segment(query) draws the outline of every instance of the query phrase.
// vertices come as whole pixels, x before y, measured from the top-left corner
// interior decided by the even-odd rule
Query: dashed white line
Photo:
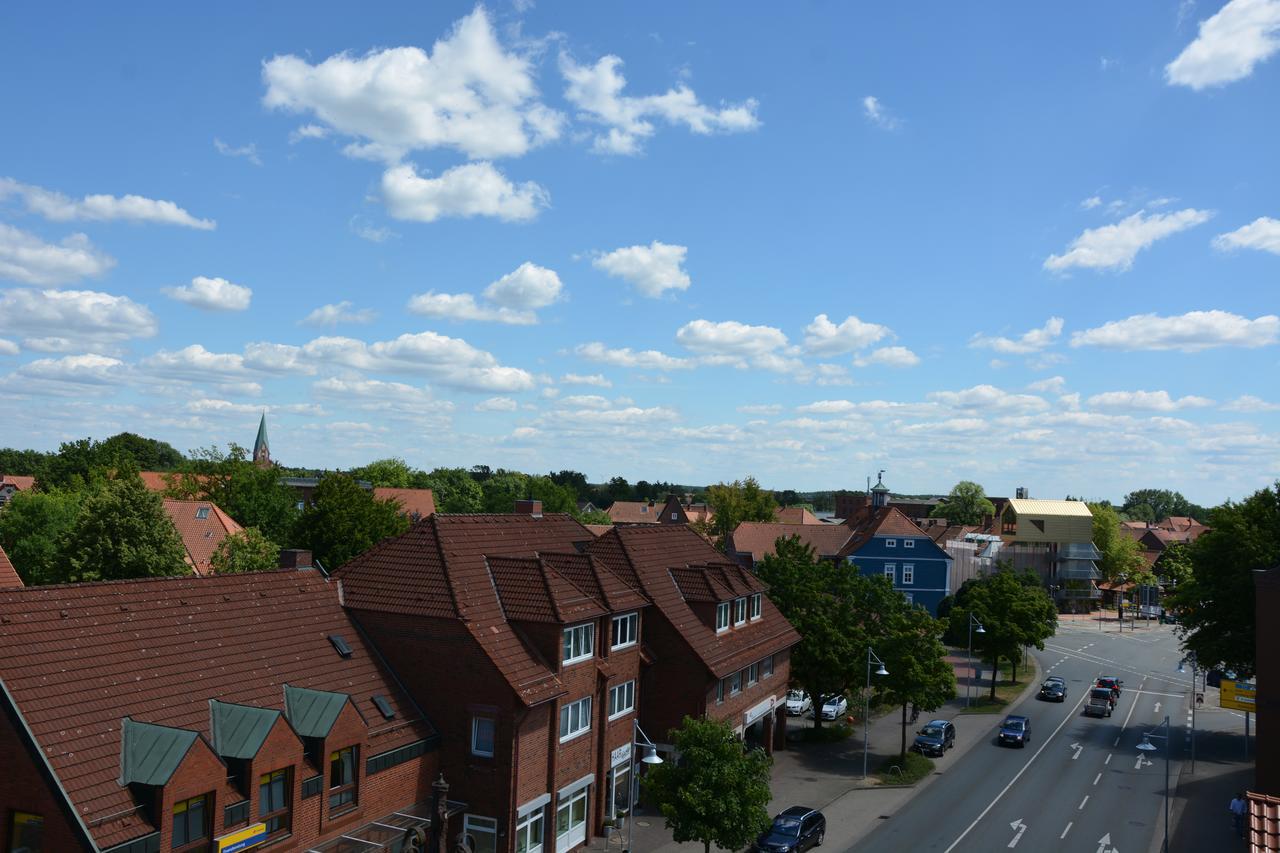
[[[1083,810],[1086,804],[1089,799],[1089,795],[1085,795],[1085,796],[1078,807],[1078,810]]]
[[[1072,826],[1074,822],[1068,822],[1061,835],[1060,836],[1060,840],[1065,838]]]
[[[1095,778],[1094,782],[1092,783],[1095,787],[1097,785],[1103,773],[1099,772]]]
[[[1104,765],[1109,765],[1110,761],[1112,757],[1112,753],[1111,755],[1110,752],[1104,761]]]

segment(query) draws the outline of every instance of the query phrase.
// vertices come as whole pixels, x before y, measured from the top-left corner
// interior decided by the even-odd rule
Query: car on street
[[[792,689],[788,691],[785,702],[786,712],[789,716],[799,716],[811,710],[812,706],[812,701],[805,691]]]
[[[1112,690],[1114,698],[1118,699],[1121,694],[1121,689],[1124,682],[1115,676],[1102,676],[1097,679],[1095,683],[1097,687],[1104,687]]]
[[[942,757],[947,749],[953,748],[955,744],[955,727],[950,721],[942,720],[932,720],[919,730],[911,748],[925,756]]]
[[[825,836],[826,819],[819,810],[803,806],[792,806],[777,815],[769,828],[757,838],[753,849],[759,853],[801,853],[822,844]]]
[[[1114,706],[1114,696],[1110,689],[1106,687],[1096,686],[1091,688],[1084,707],[1084,713],[1089,716],[1110,717]]]
[[[1054,676],[1045,680],[1040,689],[1038,695],[1039,699],[1051,701],[1064,702],[1067,694],[1067,687],[1064,679],[1060,677]]]
[[[846,698],[840,693],[826,698],[820,707],[821,719],[834,721],[847,713],[848,705]],[[807,716],[812,719],[819,710],[816,704],[809,712]]]
[[[1009,745],[1021,748],[1025,746],[1030,734],[1030,722],[1029,717],[1018,715],[1008,715],[1001,724],[998,732],[997,741],[999,745]]]

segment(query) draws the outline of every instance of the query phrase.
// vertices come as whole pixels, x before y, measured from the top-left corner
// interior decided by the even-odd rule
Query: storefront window
[[[516,827],[516,853],[541,853],[543,848],[545,808],[540,807],[518,820]]]
[[[21,812],[12,812],[12,827],[10,835],[8,850],[12,853],[42,853],[43,817],[36,814]]]
[[[609,817],[616,817],[627,812],[632,805],[628,788],[630,777],[630,760],[612,769],[611,792],[611,799],[609,805]]]

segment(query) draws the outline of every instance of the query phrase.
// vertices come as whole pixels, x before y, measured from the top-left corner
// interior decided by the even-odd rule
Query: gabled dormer
[[[762,585],[740,567],[732,564],[676,567],[669,570],[672,578],[684,599],[704,623],[718,634],[743,628],[762,616]]]

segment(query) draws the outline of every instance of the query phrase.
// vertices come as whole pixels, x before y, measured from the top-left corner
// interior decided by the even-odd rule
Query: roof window
[[[339,655],[344,658],[350,658],[353,653],[351,648],[342,636],[337,634],[332,634],[327,637]]]
[[[386,719],[391,719],[395,717],[395,713],[385,696],[379,694],[372,696],[372,701]]]
[[[210,508],[206,506],[202,506],[197,508],[195,516],[197,520],[204,520],[208,519],[210,512]]]

